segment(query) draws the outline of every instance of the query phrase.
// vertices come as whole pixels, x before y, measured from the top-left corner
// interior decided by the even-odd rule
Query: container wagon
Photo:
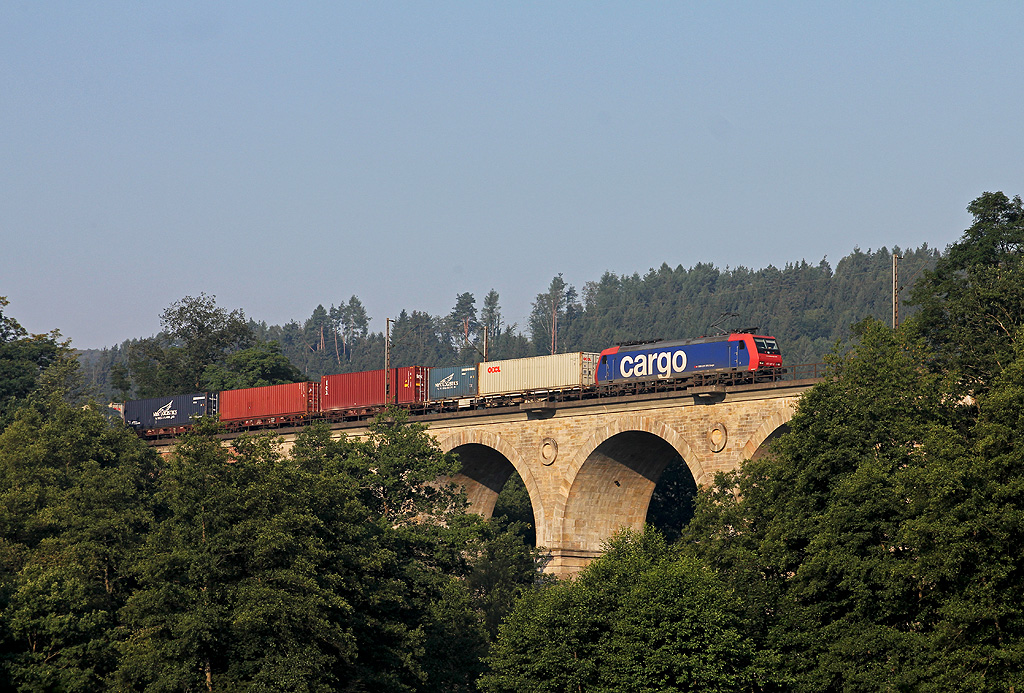
[[[563,354],[478,363],[478,393],[481,398],[520,395],[526,399],[537,396],[569,391],[583,391],[595,385],[595,375],[599,354],[587,352],[574,352]]]
[[[258,427],[276,427],[303,423],[319,411],[319,394],[320,384],[313,381],[222,391],[219,402],[220,419],[231,429]]]
[[[453,366],[449,367],[434,367],[429,369],[427,395],[432,407],[442,411],[446,409],[463,409],[472,407],[478,394],[477,381],[477,366]]]
[[[190,394],[128,401],[124,403],[122,415],[126,424],[149,437],[169,437],[178,435],[183,432],[192,424],[194,419],[205,415],[216,416],[218,412],[218,398],[216,393],[203,392]]]
[[[372,413],[387,404],[406,405],[421,405],[427,401],[427,367],[404,367],[390,369],[390,388],[385,390],[385,370],[381,370],[323,376],[320,383],[321,401],[321,411],[332,418],[356,417]]]

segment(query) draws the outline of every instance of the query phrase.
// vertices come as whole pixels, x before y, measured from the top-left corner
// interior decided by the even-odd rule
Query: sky
[[[759,2],[146,2],[0,1],[0,294],[11,300],[6,312],[33,333],[58,329],[79,348],[95,348],[157,333],[162,310],[185,295],[214,294],[219,305],[273,325],[307,318],[314,308],[361,298],[377,331],[403,309],[447,315],[459,293],[499,291],[505,321],[524,325],[533,300],[558,272],[577,289],[608,271],[627,275],[663,265],[763,268],[825,258],[833,265],[854,249],[947,247],[971,224],[965,206],[985,191],[1024,194],[1023,3]]]

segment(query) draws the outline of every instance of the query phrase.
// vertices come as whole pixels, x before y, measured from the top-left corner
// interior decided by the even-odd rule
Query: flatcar
[[[320,383],[321,403],[321,412],[326,418],[333,419],[357,418],[375,413],[388,403],[413,409],[427,400],[427,368],[413,366],[390,369],[385,379],[385,369],[323,376]]]
[[[320,384],[316,382],[301,382],[223,391],[219,395],[219,418],[231,429],[274,427],[286,425],[301,425],[317,415],[320,410],[319,394]]]

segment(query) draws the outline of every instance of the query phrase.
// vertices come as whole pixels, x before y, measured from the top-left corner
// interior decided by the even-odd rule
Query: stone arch
[[[788,429],[788,423],[791,419],[795,411],[795,402],[788,405],[776,412],[761,424],[743,447],[741,459],[757,460],[764,452],[766,444]]]
[[[465,430],[438,439],[438,445],[446,454],[461,448],[460,457],[463,463],[463,471],[451,479],[465,488],[470,505],[470,509],[486,518],[491,516],[499,493],[514,470],[522,479],[530,497],[538,539],[542,535],[542,528],[546,527],[545,510],[540,500],[541,496],[536,480],[522,456],[515,447],[499,435],[483,431]]]
[[[559,504],[554,513],[554,521],[560,529],[557,545],[561,547],[563,565],[569,569],[573,563],[584,564],[601,553],[601,544],[621,527],[641,528],[644,523],[650,498],[661,472],[678,455],[687,466],[699,486],[708,485],[712,476],[680,434],[665,423],[642,416],[623,416],[598,429],[580,446],[563,479]]]
[[[590,455],[600,444],[617,434],[627,431],[641,431],[653,434],[669,443],[680,455],[686,463],[699,486],[710,484],[714,474],[705,470],[698,457],[680,433],[662,421],[639,415],[616,417],[607,424],[596,429],[579,447],[575,456],[568,466],[561,484],[563,495],[568,494],[578,474]]]

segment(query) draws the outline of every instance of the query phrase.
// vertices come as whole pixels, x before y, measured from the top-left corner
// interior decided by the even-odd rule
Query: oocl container
[[[224,391],[220,393],[219,409],[221,421],[240,421],[278,419],[289,417],[299,417],[314,413],[318,408],[318,399],[319,383],[308,382],[277,385]]]
[[[332,411],[351,409],[363,409],[381,406],[388,403],[397,404],[419,403],[426,401],[427,367],[403,367],[390,370],[390,388],[385,395],[385,370],[380,370],[343,374],[323,375],[321,382],[321,410]]]
[[[596,367],[599,354],[586,351],[545,356],[478,363],[478,391],[480,396],[490,396],[521,392],[538,392],[581,388],[594,385]]]

